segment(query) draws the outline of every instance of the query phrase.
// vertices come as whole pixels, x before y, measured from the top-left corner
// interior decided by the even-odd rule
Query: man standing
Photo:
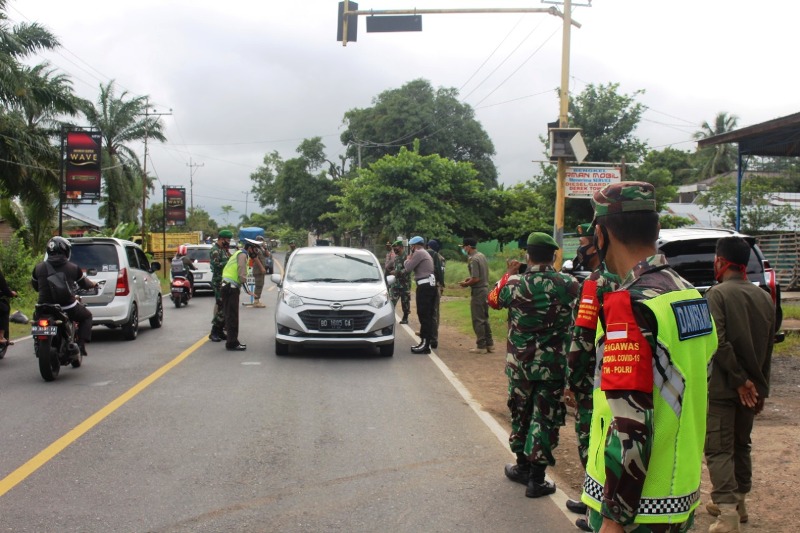
[[[420,236],[416,236],[408,241],[412,248],[411,253],[404,263],[404,272],[413,273],[417,285],[415,302],[417,310],[418,319],[420,323],[420,334],[421,340],[419,344],[411,348],[411,353],[429,354],[433,325],[433,307],[437,290],[433,262],[430,255],[424,250],[425,240]]]
[[[472,238],[463,238],[462,250],[468,257],[468,269],[470,276],[458,284],[462,287],[471,287],[471,301],[470,306],[473,328],[477,338],[475,348],[469,350],[470,353],[483,354],[494,351],[494,345],[489,321],[487,297],[489,292],[488,285],[488,279],[489,271],[487,257],[477,250],[477,240]]]
[[[751,283],[745,274],[751,251],[749,243],[739,235],[718,239],[714,264],[715,279],[720,283],[708,289],[705,295],[717,327],[718,347],[714,355],[709,383],[709,401],[705,447],[705,455],[712,484],[712,504],[707,505],[708,512],[718,517],[709,529],[709,533],[725,533],[739,531],[739,522],[749,521],[744,498],[751,488],[752,473],[750,436],[755,416],[761,412],[769,392],[770,371],[775,329],[775,307],[768,293]]]
[[[410,274],[404,268],[404,264],[407,258],[402,241],[398,240],[393,243],[394,262],[389,273],[395,276],[395,281],[390,288],[390,297],[393,309],[396,308],[397,301],[400,301],[403,314],[400,324],[408,324],[408,317],[410,313],[410,299],[411,283]]]
[[[439,314],[440,302],[445,286],[445,281],[444,277],[446,260],[439,252],[441,246],[438,240],[432,239],[427,242],[427,250],[433,260],[434,268],[434,275],[436,279],[436,283],[437,289],[435,297],[433,316],[433,325],[431,337],[431,348],[436,349],[438,345]]]
[[[589,449],[582,500],[590,507],[590,525],[594,531],[685,532],[691,527],[695,509],[699,503],[703,445],[706,427],[707,381],[708,364],[718,343],[707,302],[690,284],[669,267],[663,254],[656,253],[659,222],[653,185],[642,182],[621,182],[609,185],[594,194],[595,240],[598,253],[610,272],[622,277],[620,289],[603,295],[602,318],[603,330],[598,342]],[[588,308],[577,319],[589,323],[597,321],[599,308]]]
[[[564,392],[566,360],[572,306],[578,295],[581,285],[570,275],[556,272],[553,267],[556,251],[559,247],[552,237],[544,233],[532,232],[527,239],[527,268],[524,274],[519,274],[521,263],[515,260],[509,261],[507,272],[497,284],[488,298],[489,305],[497,309],[505,308],[509,310],[506,368],[508,383],[508,405],[510,409],[512,430],[509,439],[510,447],[517,457],[517,463],[506,465],[505,474],[509,479],[527,485],[525,496],[535,498],[555,493],[555,484],[544,479],[546,468],[555,464],[553,453],[558,444],[560,426],[564,424],[565,406],[561,400]]]
[[[263,242],[263,237],[257,236],[257,244],[254,248],[255,255],[252,259],[252,270],[254,282],[253,294],[254,300],[252,306],[254,308],[263,308],[266,306],[260,300],[264,285],[265,277],[267,273],[266,258],[270,255]]]
[[[394,261],[396,255],[393,250],[393,246],[391,242],[386,242],[385,246],[386,250],[384,265],[384,271],[386,275],[390,274],[393,269]]]
[[[230,257],[223,270],[222,277],[222,295],[225,323],[225,328],[227,336],[225,349],[233,351],[245,351],[247,346],[238,341],[240,288],[244,288],[245,293],[252,295],[247,285],[247,268],[248,258],[254,258],[257,254],[258,242],[250,239],[244,239],[243,250],[236,250]]]
[[[229,247],[231,238],[234,236],[230,230],[223,230],[219,232],[217,240],[212,246],[210,252],[210,266],[212,274],[211,282],[215,298],[211,332],[209,336],[210,340],[214,342],[219,342],[226,339],[224,328],[225,321],[224,316],[224,307],[222,301],[222,276],[223,270],[230,257]]]
[[[289,249],[286,254],[285,256],[284,263],[284,268],[288,262],[288,261],[291,255],[296,249],[296,244],[294,240],[290,240],[289,243]]]

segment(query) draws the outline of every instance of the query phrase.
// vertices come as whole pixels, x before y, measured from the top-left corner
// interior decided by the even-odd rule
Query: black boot
[[[424,338],[420,338],[420,342],[418,344],[411,347],[412,350],[421,348],[425,343],[425,339]]]
[[[422,345],[416,346],[411,348],[411,352],[417,354],[429,354],[431,353],[429,340],[427,338],[423,340]]]
[[[555,493],[556,487],[554,483],[545,480],[545,474],[546,466],[533,464],[531,468],[531,474],[527,484],[527,487],[525,495],[530,498],[537,498]]]
[[[403,324],[408,324],[408,314],[404,314],[400,322],[398,323]]]
[[[530,463],[524,455],[525,454],[517,454],[517,460],[516,464],[510,463],[505,465],[504,472],[507,478],[518,483],[525,485],[527,485],[530,477],[530,470],[531,468]]]

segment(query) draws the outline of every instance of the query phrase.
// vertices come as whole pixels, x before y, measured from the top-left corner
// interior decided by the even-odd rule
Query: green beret
[[[397,240],[392,243],[392,246],[403,246],[403,244],[402,240]]]
[[[576,231],[579,237],[590,237],[594,235],[594,226],[590,223],[585,223],[577,226]]]
[[[223,230],[219,232],[219,237],[222,238],[227,238],[229,239],[233,237],[233,233],[229,230]]]
[[[527,240],[527,246],[546,246],[551,247],[556,250],[560,248],[559,247],[553,238],[549,235],[545,233],[541,232],[532,232],[529,236]]]
[[[644,182],[620,182],[610,184],[595,193],[592,199],[595,217],[621,213],[638,212],[656,212],[655,190],[652,184]]]

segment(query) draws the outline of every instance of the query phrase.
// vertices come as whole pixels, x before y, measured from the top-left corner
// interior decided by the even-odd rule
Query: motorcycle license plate
[[[185,291],[184,290],[183,288],[172,288],[171,291],[172,293],[176,293],[181,294]]]
[[[53,336],[57,335],[57,330],[58,330],[57,326],[32,326],[31,334],[34,336]]]
[[[353,331],[353,319],[320,319],[319,324],[319,330],[336,331]]]

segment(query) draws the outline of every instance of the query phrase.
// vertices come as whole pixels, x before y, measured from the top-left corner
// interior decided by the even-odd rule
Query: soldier
[[[394,268],[394,260],[396,255],[393,250],[393,246],[392,242],[386,242],[385,246],[386,250],[384,265],[384,271],[388,276]]]
[[[527,268],[524,274],[519,274],[521,263],[515,260],[509,261],[507,272],[488,296],[488,304],[497,309],[505,308],[509,310],[506,369],[512,430],[509,439],[510,447],[517,457],[517,463],[505,465],[505,475],[511,480],[527,485],[525,495],[531,499],[555,493],[555,484],[544,479],[546,468],[555,464],[553,453],[558,444],[560,426],[564,424],[565,406],[561,400],[564,392],[567,347],[572,306],[578,296],[580,285],[572,275],[556,272],[553,267],[556,251],[559,247],[551,237],[544,233],[532,232],[527,239]]]
[[[597,321],[578,320],[578,317],[594,316],[593,307],[601,305],[602,295],[616,289],[621,281],[619,277],[606,271],[593,245],[594,227],[590,224],[582,224],[576,229],[581,238],[578,254],[575,260],[576,270],[588,270],[592,274],[583,282],[582,293],[579,302],[573,309],[573,323],[570,346],[567,358],[567,385],[576,409],[575,422],[575,430],[577,438],[579,458],[585,470],[587,460],[592,411],[592,397],[596,359],[595,341],[597,325]],[[573,512],[584,516],[575,520],[575,526],[584,531],[591,531],[587,519],[588,508],[582,501],[569,499],[566,503],[566,507]]]
[[[400,301],[403,314],[400,324],[408,324],[408,317],[410,313],[410,296],[411,286],[410,273],[405,271],[403,264],[407,258],[402,241],[398,240],[393,243],[394,261],[389,273],[395,276],[395,281],[390,288],[390,297],[393,308],[395,308],[398,300]]]
[[[209,336],[210,340],[214,342],[218,342],[228,339],[224,330],[225,321],[221,287],[222,281],[222,272],[230,257],[229,246],[230,240],[233,236],[232,232],[228,230],[222,230],[219,233],[216,243],[212,245],[210,252],[210,266],[212,274],[212,287],[214,291],[215,301],[212,322],[211,332]]]
[[[446,260],[439,252],[441,246],[438,240],[432,239],[427,242],[427,251],[430,254],[434,264],[434,273],[436,280],[437,289],[435,297],[433,316],[433,323],[430,346],[435,350],[438,346],[439,311],[441,298],[444,291],[445,285],[444,277]]]
[[[262,236],[257,236],[256,240],[258,244],[254,249],[255,257],[252,258],[252,271],[254,282],[253,296],[254,298],[252,308],[264,308],[265,306],[260,300],[264,285],[265,277],[267,273],[267,258],[271,255],[267,249]]]
[[[294,240],[290,240],[289,243],[289,249],[286,254],[285,257],[284,262],[284,266],[287,264],[289,259],[291,255],[295,250],[296,248],[296,244]]]
[[[585,306],[577,320],[589,324],[601,317],[602,333],[598,338],[590,441],[582,499],[590,508],[590,525],[595,532],[685,532],[691,527],[699,496],[705,426],[708,365],[718,342],[707,303],[698,291],[671,269],[655,244],[660,230],[653,185],[642,182],[622,182],[608,185],[594,194],[595,244],[609,271],[623,278],[619,289],[603,295],[603,306]]]
[[[476,335],[476,348],[469,349],[469,353],[483,354],[494,351],[494,346],[491,329],[489,322],[487,298],[489,292],[488,285],[488,263],[485,255],[478,251],[476,238],[464,238],[462,242],[462,250],[468,257],[468,271],[471,276],[458,283],[462,287],[471,287],[471,299],[470,306],[473,329]]]

